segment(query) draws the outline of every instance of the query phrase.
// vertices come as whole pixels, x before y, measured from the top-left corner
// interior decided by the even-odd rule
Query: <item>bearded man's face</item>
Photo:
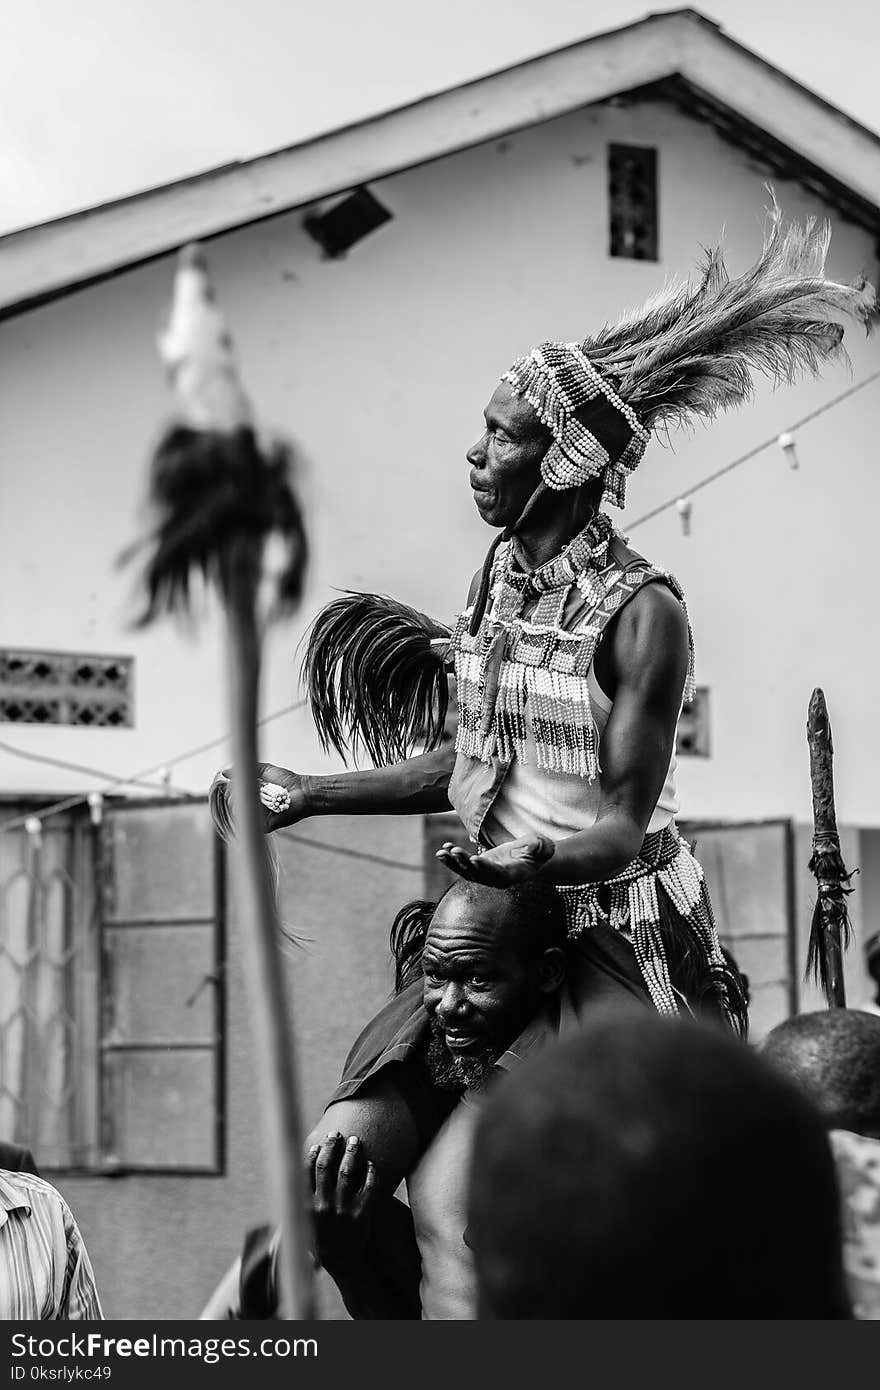
[[[433,1084],[443,1091],[459,1092],[481,1089],[489,1079],[499,1056],[491,1045],[476,1047],[466,1052],[454,1051],[447,1045],[442,1025],[432,1018],[430,1037],[424,1059],[428,1073]]]
[[[431,1035],[426,1060],[436,1084],[448,1089],[470,1089],[483,1083],[497,1060],[528,1023],[543,1000],[542,952],[527,947],[526,935],[512,919],[508,899],[498,890],[484,890],[477,894],[453,888],[440,903],[428,929],[422,958],[424,1007],[431,1021]]]

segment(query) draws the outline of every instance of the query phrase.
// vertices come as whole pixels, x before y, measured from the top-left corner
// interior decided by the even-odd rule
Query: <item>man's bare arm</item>
[[[355,814],[427,814],[450,809],[448,789],[455,760],[454,743],[448,739],[439,748],[388,767],[317,776],[306,775],[271,764],[260,764],[257,770],[262,781],[280,786],[289,794],[289,808],[279,812],[265,811],[264,829],[269,833],[313,816]],[[234,804],[235,786],[230,769],[224,769],[215,778],[209,793],[214,821],[222,828],[234,824],[235,812]],[[217,809],[217,802],[222,803],[220,815]]]
[[[596,822],[593,828],[560,841],[545,873],[553,882],[602,881],[623,869],[639,851],[665,781],[673,749],[688,660],[687,623],[679,603],[666,587],[654,584],[643,589],[621,612],[609,654],[616,685],[613,708],[601,740],[601,800]]]
[[[412,1114],[396,1086],[381,1073],[356,1096],[330,1105],[307,1140],[308,1168],[315,1205],[316,1255],[337,1286],[351,1316],[358,1319],[419,1318],[420,1259],[409,1207],[393,1198],[394,1189],[415,1164],[421,1148]],[[364,1175],[365,1164],[369,1169],[368,1181]]]
[[[330,1105],[303,1145],[309,1184],[314,1206],[313,1253],[337,1285],[348,1312],[356,1319],[419,1319],[420,1258],[409,1208],[391,1195],[419,1158],[420,1144],[413,1117],[399,1090],[382,1073],[353,1097]],[[241,1258],[226,1273],[199,1317],[206,1321],[254,1316],[253,1310],[242,1306],[240,1292]],[[274,1242],[268,1241],[250,1276],[258,1287],[268,1286],[276,1300]],[[356,1135],[358,1144],[351,1147],[344,1141]],[[372,1170],[367,1184],[366,1164]]]
[[[423,814],[451,809],[447,791],[456,758],[453,742],[446,742],[439,748],[389,767],[303,778],[306,815],[344,814]]]

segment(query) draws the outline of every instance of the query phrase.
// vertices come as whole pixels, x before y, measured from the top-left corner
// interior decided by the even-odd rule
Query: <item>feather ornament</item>
[[[708,419],[751,398],[755,373],[769,377],[775,384],[790,383],[803,374],[817,375],[827,361],[845,356],[841,316],[869,326],[877,303],[874,289],[863,277],[848,286],[825,278],[825,263],[831,235],[830,223],[809,219],[804,225],[786,224],[772,190],[763,250],[756,264],[738,278],[730,279],[720,247],[708,249],[698,279],[672,280],[645,304],[581,344],[586,355],[611,380],[623,400],[634,408],[645,427],[672,427],[687,423],[695,416]]]
[[[407,606],[380,595],[350,592],[326,606],[315,618],[307,636],[301,676],[308,695],[319,737],[326,751],[331,747],[344,757],[362,748],[376,767],[404,760],[416,746],[430,751],[442,741],[448,705],[447,659],[451,634],[446,626]]]
[[[252,407],[240,379],[233,343],[218,303],[203,250],[197,243],[181,248],[176,266],[174,297],[167,323],[158,340],[159,352],[177,401],[182,422],[194,430],[232,434],[238,430],[252,426]]]
[[[165,429],[153,453],[149,482],[147,535],[120,556],[123,565],[146,550],[143,578],[147,601],[139,623],[146,625],[163,612],[186,611],[190,606],[191,580],[196,574],[228,596],[233,570],[242,561],[242,547],[252,547],[263,565],[266,542],[274,542],[281,558],[269,580],[271,607],[278,612],[290,611],[301,599],[307,560],[307,539],[300,505],[293,484],[294,459],[292,449],[282,441],[262,447],[257,437],[250,402],[240,378],[233,341],[219,304],[202,247],[191,243],[179,252],[170,314],[157,344],[174,398],[176,419]]]
[[[283,440],[261,449],[251,428],[240,428],[235,434],[198,430],[176,423],[167,428],[153,453],[149,489],[149,532],[119,557],[124,565],[146,550],[143,578],[148,603],[137,621],[144,627],[163,612],[184,611],[189,607],[191,580],[197,574],[226,593],[241,538],[261,547],[270,536],[280,542],[284,559],[274,580],[274,602],[280,613],[296,606],[303,590],[308,548],[302,512],[291,481],[294,468],[292,450]]]

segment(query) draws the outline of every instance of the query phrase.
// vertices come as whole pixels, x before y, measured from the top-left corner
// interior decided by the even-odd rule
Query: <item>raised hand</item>
[[[555,853],[555,843],[547,837],[536,835],[519,838],[478,854],[473,854],[447,841],[435,856],[449,869],[465,879],[494,887],[504,888],[533,878]]]
[[[267,834],[293,824],[309,815],[305,790],[305,778],[296,772],[269,764],[259,764],[257,768],[261,787],[268,786],[282,789],[289,803],[284,809],[273,810],[265,803],[270,797],[262,797],[264,817],[264,828]],[[209,793],[209,802],[211,813],[218,828],[225,835],[234,834],[235,826],[234,800],[235,796],[235,777],[233,768],[225,768],[216,774]]]

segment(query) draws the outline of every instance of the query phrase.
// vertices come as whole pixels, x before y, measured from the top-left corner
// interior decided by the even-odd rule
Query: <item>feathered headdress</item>
[[[831,232],[829,223],[785,226],[773,190],[763,250],[756,264],[738,279],[729,278],[720,248],[709,249],[697,278],[669,281],[657,295],[593,337],[572,343],[546,342],[516,361],[504,377],[515,393],[526,399],[553,436],[541,466],[542,482],[518,521],[497,538],[486,560],[469,624],[472,635],[478,631],[487,602],[495,546],[518,530],[544,489],[565,490],[601,476],[604,500],[623,506],[627,477],[639,464],[652,432],[715,415],[750,398],[756,372],[787,383],[804,373],[818,373],[825,362],[843,353],[841,316],[867,323],[875,306],[875,290],[862,278],[848,286],[825,279],[824,269]],[[329,605],[317,618],[310,633],[303,671],[321,741],[343,753],[362,745],[376,764],[403,759],[419,742],[434,746],[441,737],[446,707],[445,628],[413,610],[374,595],[349,595]]]
[[[713,417],[720,411],[744,403],[752,393],[755,372],[779,382],[791,382],[804,373],[818,374],[825,362],[843,353],[841,316],[867,323],[877,303],[874,288],[862,277],[849,286],[825,279],[824,267],[831,235],[830,223],[810,219],[802,226],[786,224],[772,191],[763,251],[755,265],[738,279],[729,278],[719,246],[707,251],[698,279],[672,280],[644,305],[579,343],[546,343],[516,361],[503,378],[533,406],[554,437],[541,468],[545,484],[556,489],[579,486],[593,476],[604,475],[604,500],[623,506],[627,476],[640,462],[651,431]],[[628,439],[622,450],[614,450],[600,424],[592,431],[590,401],[606,412],[610,404],[627,428]]]

